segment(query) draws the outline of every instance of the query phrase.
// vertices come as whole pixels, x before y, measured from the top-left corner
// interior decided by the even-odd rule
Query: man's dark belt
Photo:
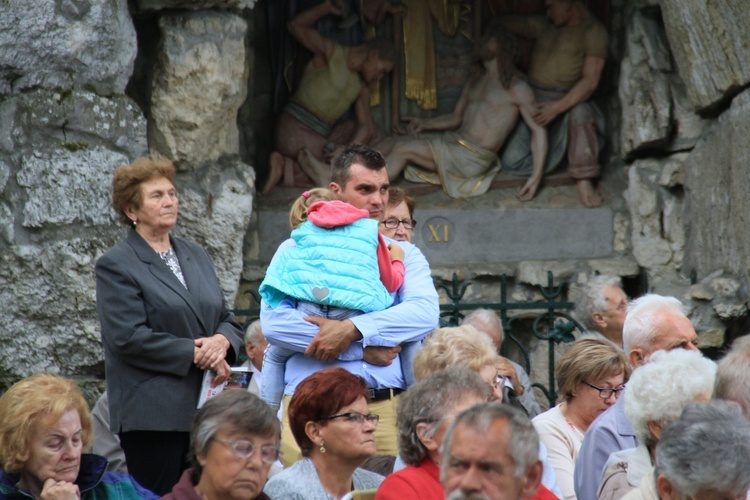
[[[368,389],[369,396],[371,401],[373,402],[389,400],[396,397],[396,396],[401,393],[405,390],[398,388],[394,388],[392,389]]]

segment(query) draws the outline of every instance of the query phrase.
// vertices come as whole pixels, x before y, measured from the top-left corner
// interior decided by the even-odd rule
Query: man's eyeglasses
[[[233,440],[220,438],[212,438],[218,441],[224,442],[230,446],[237,457],[243,459],[247,459],[253,456],[255,450],[255,446],[251,441],[244,439]],[[262,462],[266,464],[273,464],[278,458],[280,454],[279,446],[269,445],[260,446],[260,453]]]
[[[405,229],[412,229],[417,225],[417,221],[413,219],[409,219],[399,220],[394,218],[390,218],[380,223],[389,229],[398,229],[399,224],[403,224]]]
[[[603,399],[608,399],[614,394],[616,399],[620,397],[621,392],[625,389],[625,385],[617,388],[603,388],[596,386],[584,381],[584,384],[599,391],[599,397]]]
[[[352,411],[347,413],[335,414],[330,416],[317,419],[318,420],[328,420],[338,418],[345,418],[347,422],[363,425],[365,421],[367,421],[377,426],[379,419],[379,415],[375,414],[367,414],[367,415],[357,412]]]

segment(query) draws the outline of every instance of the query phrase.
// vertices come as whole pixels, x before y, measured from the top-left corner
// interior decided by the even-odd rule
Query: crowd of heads
[[[638,439],[652,452],[655,486],[661,498],[693,497],[708,492],[742,497],[750,487],[750,476],[745,472],[750,459],[750,340],[741,339],[718,365],[698,352],[698,338],[680,300],[650,293],[628,303],[619,278],[595,276],[580,289],[575,315],[584,328],[599,335],[583,336],[565,348],[554,369],[561,404],[575,409],[580,432],[625,393],[624,411]],[[536,494],[544,476],[539,434],[526,412],[503,401],[498,366],[504,359],[497,354],[503,342],[503,325],[495,311],[479,309],[467,315],[460,326],[439,328],[427,336],[412,365],[416,382],[400,396],[395,422],[400,459],[413,468],[429,460],[439,465],[446,498],[529,498]],[[194,487],[211,498],[210,492],[253,498],[260,495],[271,467],[279,457],[281,426],[277,414],[257,397],[243,390],[228,390],[208,401],[196,414],[190,431],[189,456]],[[0,399],[0,466],[3,472],[20,476],[19,483],[38,493],[44,486],[42,469],[50,465],[39,458],[39,433],[62,422],[70,432],[59,458],[70,463],[64,480],[72,484],[78,475],[82,453],[92,442],[92,421],[86,402],[76,383],[61,376],[38,374],[14,384]],[[338,366],[317,371],[300,382],[288,403],[289,428],[302,454],[320,466],[347,462],[355,468],[376,453],[374,433],[380,419],[367,408],[375,393],[362,378]],[[414,200],[400,189],[388,189],[387,177],[378,174],[362,193],[351,187],[353,164],[380,174],[386,164],[380,152],[355,144],[333,160],[331,189],[317,188],[305,192],[293,205],[289,222],[293,229],[305,222],[311,203],[340,199],[348,190],[368,199],[376,212],[404,204],[406,211],[395,228],[413,229]],[[127,208],[142,205],[140,185],[154,178],[174,179],[172,162],[146,158],[116,170],[113,183],[113,205],[124,225],[133,223]],[[253,364],[266,345],[260,322],[254,322],[245,331],[244,344]],[[398,232],[408,242],[412,233]],[[236,483],[241,472],[247,480]],[[709,403],[710,399],[731,401]]]
[[[624,351],[603,338],[583,337],[572,344],[559,359],[555,371],[562,401],[571,402],[584,383],[619,376],[626,392],[625,412],[639,440],[654,450],[654,469],[658,494],[696,495],[708,491],[739,495],[750,487],[745,465],[750,463],[750,427],[743,413],[747,413],[750,376],[750,341],[742,337],[718,365],[700,354],[689,335],[685,343],[668,326],[670,322],[686,318],[682,304],[674,298],[648,295],[631,302],[624,328],[626,346],[642,353],[634,371]],[[481,376],[484,368],[494,366],[502,336],[495,340],[470,325],[502,332],[500,321],[495,312],[483,310],[468,316],[460,327],[439,328],[427,338],[413,365],[418,382],[399,398],[397,422],[400,457],[407,465],[416,466],[430,457],[440,464],[441,479],[448,498],[464,498],[476,492],[517,491],[519,498],[533,493],[540,483],[539,437],[527,415],[517,409],[492,400],[493,386]],[[246,467],[237,457],[255,455],[254,473],[264,479],[279,454],[280,423],[274,412],[258,398],[246,392],[233,390],[214,398],[197,412],[190,434],[190,459],[194,484],[199,485],[206,474],[231,490],[232,467]],[[18,475],[33,459],[33,442],[37,428],[56,422],[72,410],[80,421],[79,449],[84,451],[91,442],[91,416],[77,383],[59,376],[39,374],[17,383],[0,398],[0,464],[4,471]],[[336,419],[362,420],[362,434],[373,433],[378,418],[368,413],[367,405],[370,395],[363,379],[339,367],[318,371],[299,384],[289,407],[289,426],[304,456],[336,451],[346,440],[328,429]],[[245,342],[249,345],[265,342],[258,322],[246,328]],[[375,453],[374,444],[352,451],[352,459],[362,461]],[[711,398],[735,401],[707,403]],[[487,464],[496,464],[498,468],[492,473]],[[252,439],[231,439],[235,436],[252,436]]]

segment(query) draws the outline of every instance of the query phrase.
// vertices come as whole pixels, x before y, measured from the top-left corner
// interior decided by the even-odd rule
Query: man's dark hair
[[[353,164],[359,164],[368,169],[378,171],[384,168],[386,164],[385,159],[380,152],[368,146],[360,144],[352,144],[345,149],[332,160],[332,167],[331,182],[338,184],[342,189],[350,179],[350,169]]]

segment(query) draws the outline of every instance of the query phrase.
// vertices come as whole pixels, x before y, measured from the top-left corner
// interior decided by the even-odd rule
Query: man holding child
[[[261,306],[261,319],[263,330],[269,342],[297,352],[286,363],[285,378],[285,394],[289,397],[294,391],[297,384],[313,373],[332,366],[339,366],[365,379],[370,392],[370,412],[380,415],[380,423],[375,435],[378,453],[397,454],[395,417],[396,413],[396,397],[407,388],[399,357],[402,343],[419,341],[437,326],[439,317],[438,296],[432,281],[429,265],[419,249],[407,242],[399,242],[404,251],[405,278],[403,286],[396,292],[393,305],[387,309],[340,320],[306,316],[297,309],[293,299],[286,299],[273,308],[264,303]],[[388,199],[389,180],[383,156],[372,148],[355,144],[347,148],[333,160],[332,175],[329,187],[340,199],[359,209],[367,210],[371,219],[382,221]],[[283,459],[284,463],[293,463],[300,455],[285,424],[282,437]],[[295,243],[288,239],[278,249],[277,256]]]

